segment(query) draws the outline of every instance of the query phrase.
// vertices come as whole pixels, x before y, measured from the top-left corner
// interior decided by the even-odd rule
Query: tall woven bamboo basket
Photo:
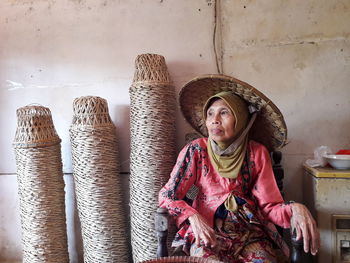
[[[157,248],[157,239],[155,235],[154,220],[154,214],[158,206],[158,193],[161,188],[167,181],[175,161],[175,91],[170,79],[165,62],[164,57],[154,54],[144,54],[138,56],[135,62],[136,70],[134,75],[134,79],[129,91],[130,95],[131,114],[130,119],[131,134],[130,177],[130,195],[131,233],[132,249],[134,262],[138,262],[153,258],[155,257]]]
[[[65,197],[60,144],[60,139],[57,134],[54,127],[50,111],[48,108],[40,106],[27,106],[17,109],[17,128],[14,141],[14,145],[17,168],[17,174],[20,203],[20,210],[22,230],[23,260],[24,263],[64,263],[69,261],[67,242],[65,210]]]
[[[109,115],[107,101],[99,97],[88,96],[75,99],[73,103],[74,116],[70,130],[70,134],[72,147],[73,169],[76,196],[79,215],[82,231],[85,263],[112,262],[129,262],[129,258],[130,250],[128,241],[126,213],[123,209],[123,196],[120,175],[118,156],[117,140],[116,129]]]

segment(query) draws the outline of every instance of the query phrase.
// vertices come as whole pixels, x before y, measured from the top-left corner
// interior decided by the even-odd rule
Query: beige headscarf
[[[215,142],[209,137],[207,146],[209,157],[213,165],[220,175],[223,177],[235,179],[238,175],[242,166],[246,152],[248,140],[248,132],[255,119],[255,113],[249,122],[249,113],[248,108],[244,100],[231,92],[221,92],[208,99],[203,109],[203,115],[205,120],[206,118],[207,111],[211,104],[214,98],[222,99],[229,107],[234,115],[235,119],[235,135],[229,143],[227,144],[220,142]],[[237,208],[237,205],[233,196],[230,195],[225,202],[226,208],[234,212]]]

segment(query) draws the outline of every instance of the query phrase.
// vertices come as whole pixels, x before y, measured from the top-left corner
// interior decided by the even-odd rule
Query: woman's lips
[[[214,135],[218,135],[222,133],[222,130],[217,128],[213,129],[211,129],[211,133]]]

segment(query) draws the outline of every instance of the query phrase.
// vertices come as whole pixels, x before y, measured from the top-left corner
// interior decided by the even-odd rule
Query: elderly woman
[[[274,224],[287,228],[296,228],[297,238],[303,237],[305,252],[316,254],[319,247],[319,235],[315,222],[306,207],[297,203],[285,203],[275,182],[268,150],[262,144],[250,139],[252,137],[266,136],[266,132],[273,133],[265,140],[270,146],[277,141],[273,134],[283,131],[283,118],[277,108],[261,93],[247,84],[236,79],[220,75],[211,75],[198,78],[186,84],[180,94],[180,103],[185,117],[196,130],[209,137],[194,140],[184,147],[180,153],[170,178],[159,194],[160,206],[168,209],[180,229],[176,235],[172,246],[179,247],[188,255],[215,259],[227,262],[276,262],[275,244],[288,255],[288,248],[277,232]],[[197,187],[198,193],[191,206],[184,199],[186,194],[193,185]],[[268,115],[278,117],[274,124]],[[198,108],[203,106],[201,119],[198,113]],[[251,130],[254,136],[249,136]]]

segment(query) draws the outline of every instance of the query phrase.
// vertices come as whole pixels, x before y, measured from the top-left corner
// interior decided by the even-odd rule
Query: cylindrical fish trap
[[[123,208],[123,198],[118,157],[117,138],[116,129],[109,115],[107,101],[99,97],[88,96],[75,99],[73,103],[74,116],[70,130],[70,134],[72,147],[73,169],[76,196],[79,215],[82,231],[85,263],[112,262],[129,262],[128,235],[125,233],[127,228],[126,214]]]
[[[154,215],[158,205],[158,194],[161,188],[168,180],[173,166],[175,162],[175,91],[170,79],[165,62],[164,57],[156,54],[144,54],[137,57],[135,63],[136,69],[133,82],[129,90],[130,96],[131,149],[130,166],[131,171],[130,180],[131,235],[133,256],[134,262],[138,262],[149,259],[154,258],[157,250],[157,240],[154,225]]]
[[[16,158],[18,186],[19,191],[22,232],[23,258],[23,263],[57,263],[62,263],[69,262],[66,227],[65,208],[65,197],[60,144],[61,141],[56,132],[53,123],[50,110],[48,108],[40,106],[27,106],[17,109],[17,128],[14,142],[14,146]]]

